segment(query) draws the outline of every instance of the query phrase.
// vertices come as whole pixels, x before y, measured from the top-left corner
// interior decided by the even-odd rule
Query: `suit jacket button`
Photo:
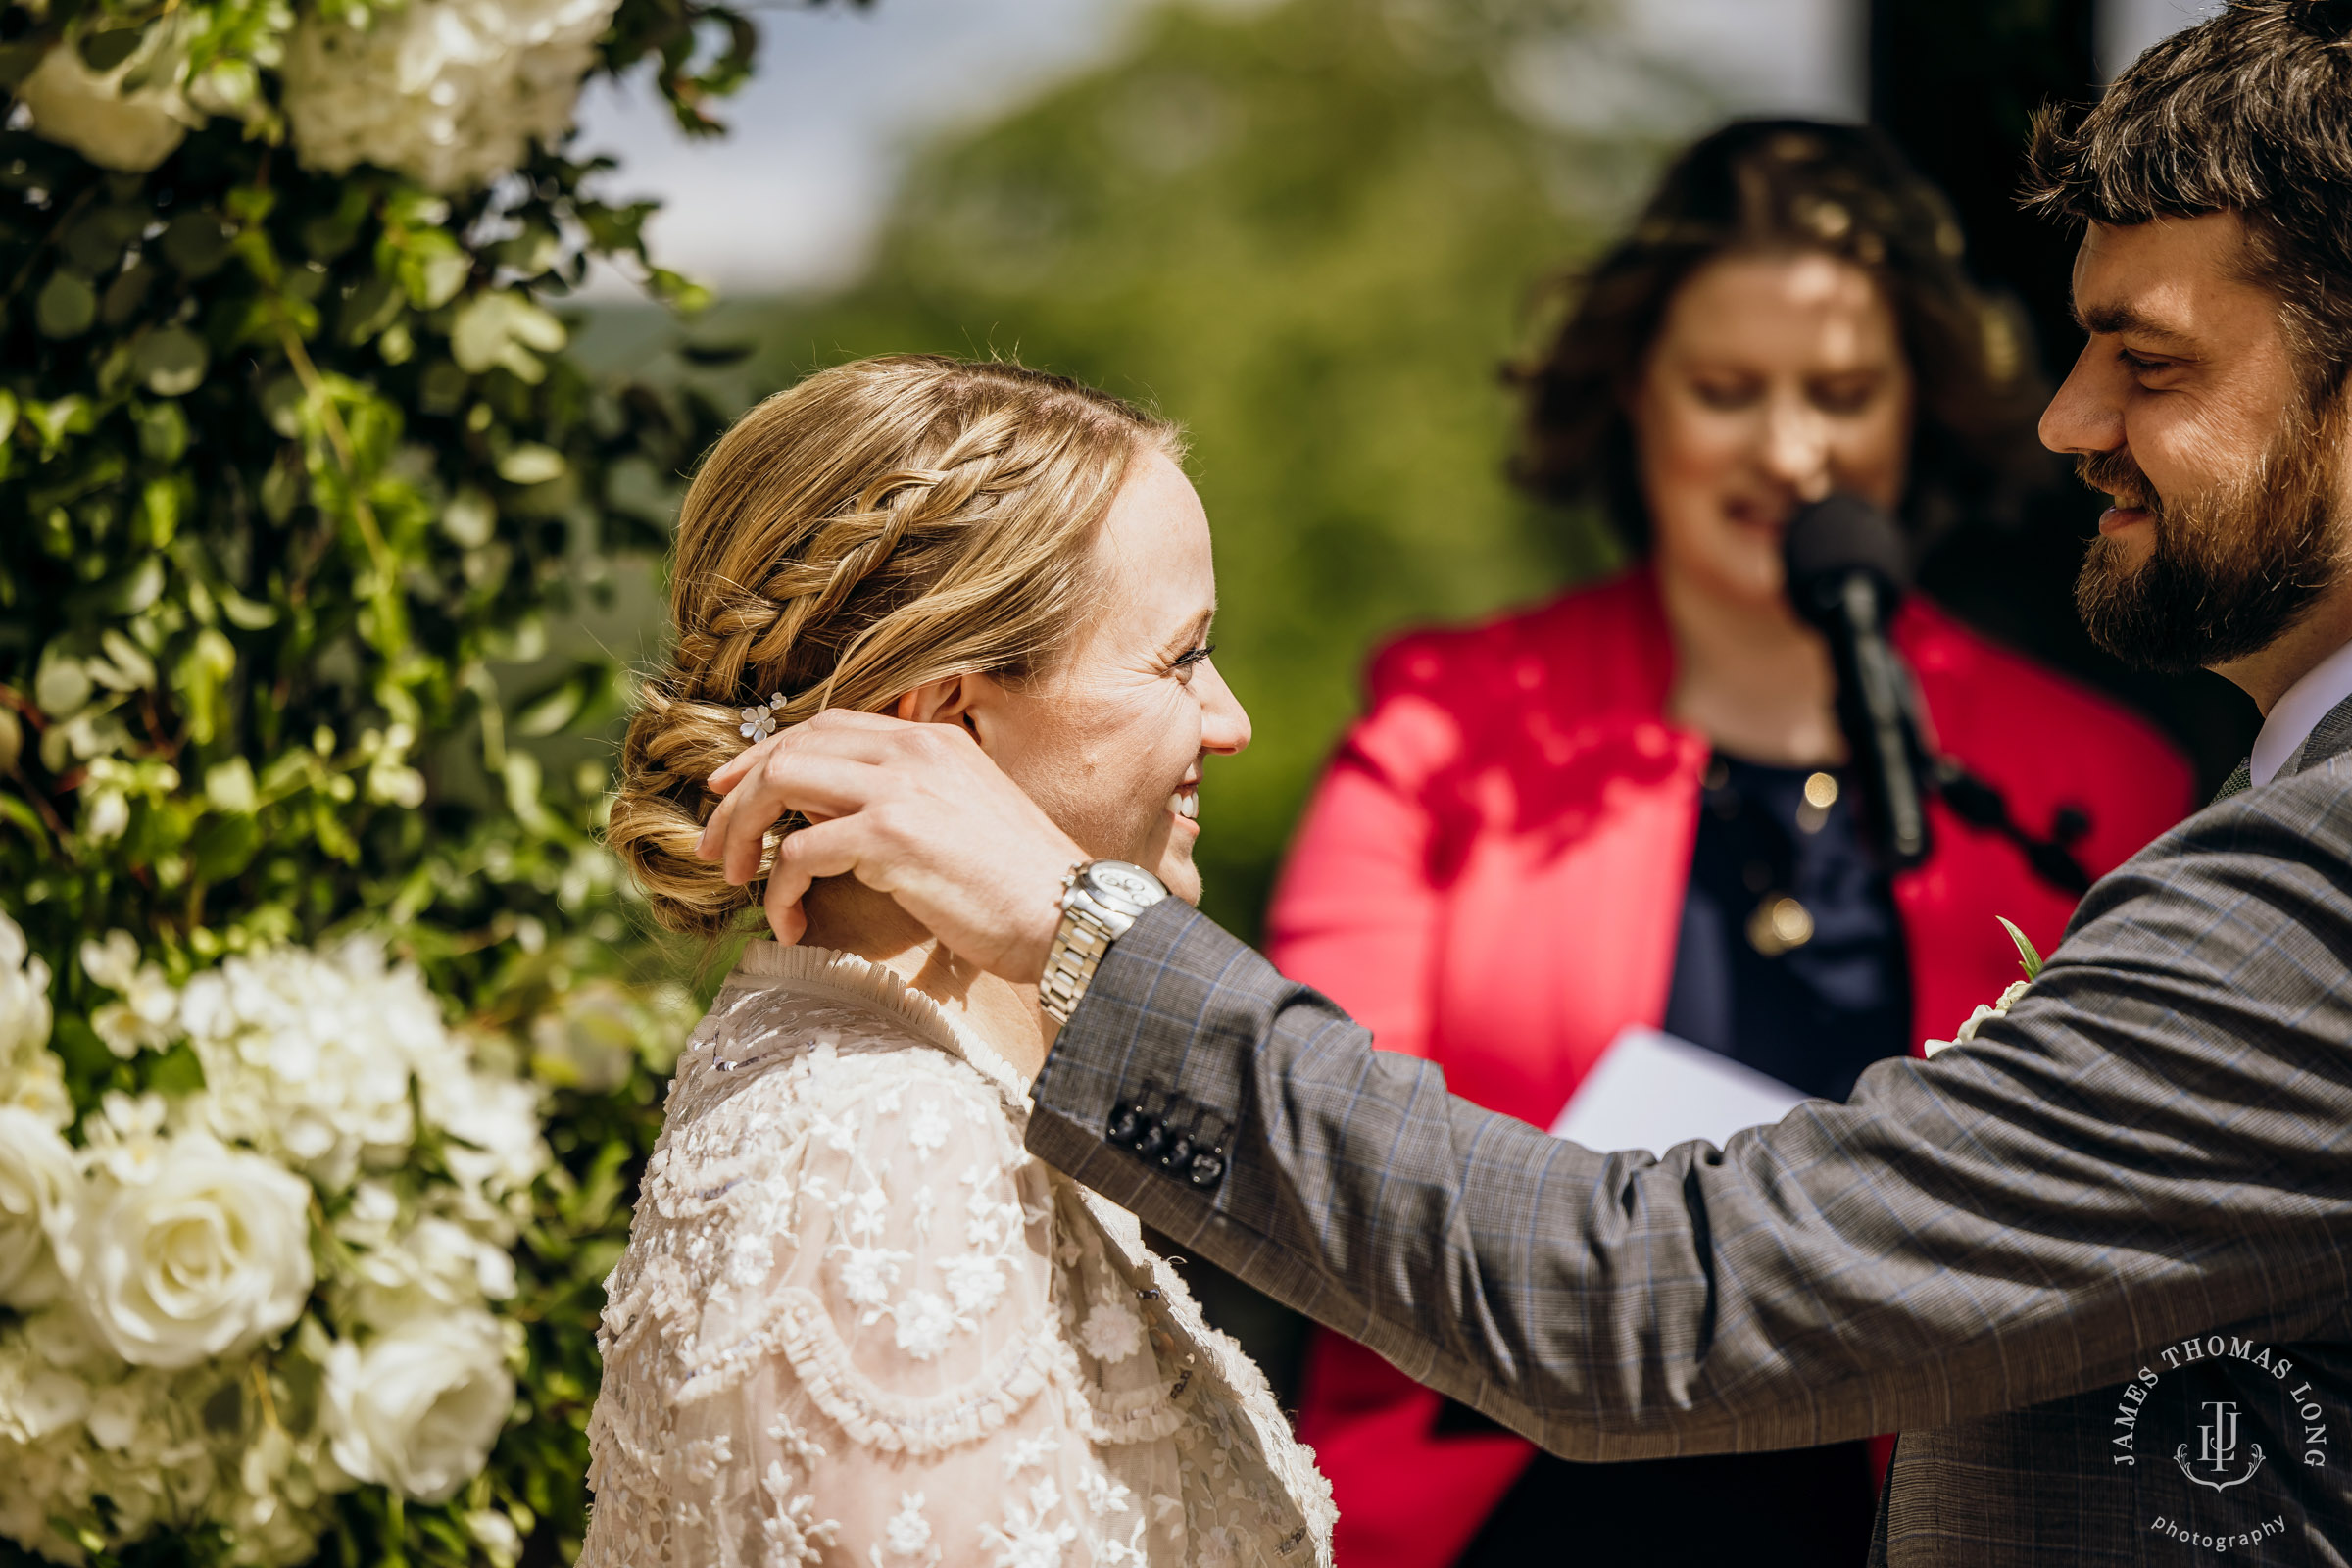
[[[1133,1148],[1142,1135],[1145,1114],[1140,1104],[1130,1104],[1114,1111],[1105,1136],[1106,1142],[1114,1147]]]
[[[1146,1115],[1140,1118],[1141,1130],[1138,1139],[1131,1147],[1137,1155],[1147,1160],[1155,1159],[1167,1141],[1168,1131],[1160,1117]]]
[[[1187,1169],[1194,1153],[1195,1147],[1191,1131],[1176,1132],[1156,1159],[1162,1169],[1174,1172],[1182,1172]]]
[[[1219,1184],[1225,1171],[1225,1162],[1220,1151],[1208,1150],[1194,1154],[1187,1177],[1192,1186],[1204,1191],[1212,1189]]]

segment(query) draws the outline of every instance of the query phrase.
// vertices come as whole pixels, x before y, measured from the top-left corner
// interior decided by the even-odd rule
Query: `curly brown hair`
[[[1883,134],[1869,127],[1786,119],[1737,122],[1699,140],[1675,161],[1631,230],[1592,268],[1555,279],[1551,293],[1570,307],[1545,348],[1505,372],[1521,391],[1520,439],[1512,475],[1526,490],[1550,501],[1597,504],[1629,550],[1645,554],[1651,535],[1627,404],[1676,292],[1699,268],[1730,254],[1822,252],[1861,267],[1878,281],[1892,307],[1919,392],[1911,475],[1902,513],[1916,539],[1934,535],[1972,514],[2002,510],[2050,470],[2034,431],[2045,394],[2025,318],[2014,303],[1979,288],[1966,270],[1962,232],[1943,195],[1915,172]]]
[[[2248,273],[2275,292],[2311,399],[2321,402],[2339,391],[2352,365],[2352,0],[2235,0],[2221,14],[2160,41],[2118,76],[2093,108],[2045,110],[2037,119],[2031,150],[2028,206],[2039,215],[2075,222],[2133,225],[2159,218],[2235,212],[2246,225]]]

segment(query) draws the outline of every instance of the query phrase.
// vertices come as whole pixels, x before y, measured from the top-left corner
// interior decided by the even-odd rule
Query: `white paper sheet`
[[[1773,1123],[1810,1096],[1697,1045],[1658,1030],[1631,1025],[1619,1033],[1549,1130],[1554,1135],[1602,1152],[1644,1149],[1655,1156],[1690,1139],[1703,1139],[1719,1148],[1739,1129]]]

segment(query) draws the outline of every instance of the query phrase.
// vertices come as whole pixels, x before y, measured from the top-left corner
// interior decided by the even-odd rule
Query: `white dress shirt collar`
[[[2344,645],[2309,670],[2282,694],[2266,718],[2251,750],[2249,776],[2253,786],[2270,783],[2294,755],[2322,718],[2352,695],[2352,644]]]

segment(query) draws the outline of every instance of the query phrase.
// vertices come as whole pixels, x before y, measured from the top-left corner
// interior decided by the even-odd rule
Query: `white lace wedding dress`
[[[604,1382],[588,1427],[595,1504],[580,1568],[990,1565],[1328,1566],[1333,1504],[1309,1451],[1294,1442],[1261,1375],[1230,1340],[1208,1328],[1174,1271],[1144,1250],[1134,1218],[1039,1162],[1021,1149],[1028,1104],[1022,1086],[993,1050],[885,969],[845,955],[754,942],[683,1054],[603,1322]]]

